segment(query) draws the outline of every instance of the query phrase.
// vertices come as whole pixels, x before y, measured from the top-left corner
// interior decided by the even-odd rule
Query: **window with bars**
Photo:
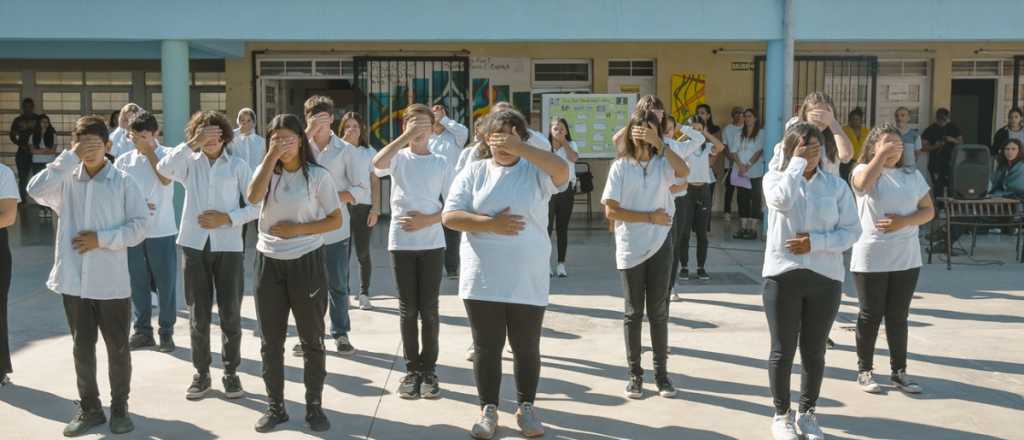
[[[589,84],[591,79],[591,63],[587,60],[534,60],[533,65],[533,79],[534,83],[585,83]]]
[[[132,76],[131,72],[85,72],[85,85],[92,85],[107,86],[114,85],[118,86],[125,85],[131,86],[132,82]]]
[[[226,111],[226,93],[222,92],[199,92],[200,110],[205,111],[209,110],[214,111],[222,112]]]
[[[129,103],[129,92],[91,92],[91,109],[94,111],[111,112],[115,110],[118,110]]]
[[[354,62],[350,60],[334,58],[335,59],[304,59],[282,60],[259,60],[259,77],[285,76],[350,78],[354,78]]]
[[[13,71],[2,71],[0,74],[0,84],[7,85],[22,85],[22,76],[21,72]]]
[[[214,86],[219,85],[221,86],[226,85],[225,72],[195,72],[193,75],[193,85],[198,86]]]
[[[35,72],[35,85],[83,85],[83,72]]]
[[[651,77],[655,76],[655,60],[610,60],[608,66],[608,76],[634,77]]]
[[[68,111],[81,111],[81,92],[76,91],[74,92],[44,92],[42,95],[43,99],[42,106],[43,111],[47,112]]]

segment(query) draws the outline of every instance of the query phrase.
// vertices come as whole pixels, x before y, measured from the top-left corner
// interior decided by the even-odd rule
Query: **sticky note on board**
[[[601,122],[596,122],[592,125],[595,130],[605,130],[607,129],[607,125],[605,123]]]
[[[598,132],[594,132],[592,139],[595,143],[599,143],[604,141],[604,133]]]
[[[589,127],[585,124],[576,124],[573,130],[577,133],[582,133],[580,134],[587,132],[588,128]]]

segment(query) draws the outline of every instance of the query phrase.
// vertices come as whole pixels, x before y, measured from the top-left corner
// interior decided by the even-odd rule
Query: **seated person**
[[[1000,197],[1024,199],[1024,161],[1021,160],[1024,149],[1020,140],[1010,138],[1002,147],[996,158],[997,165],[990,183],[990,196],[995,197]]]

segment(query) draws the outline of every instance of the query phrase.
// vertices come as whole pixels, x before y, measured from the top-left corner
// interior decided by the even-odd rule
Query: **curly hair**
[[[490,147],[487,143],[487,139],[490,134],[502,132],[506,127],[510,127],[524,142],[528,140],[530,135],[525,118],[522,114],[515,110],[508,109],[495,112],[488,115],[482,119],[478,128],[481,138],[477,146],[476,157],[480,159],[488,159],[492,157],[492,153]]]
[[[221,141],[226,145],[232,141],[234,133],[229,121],[223,114],[215,111],[203,111],[194,113],[186,125],[185,130],[185,140],[192,139],[198,131],[207,126],[216,126],[221,129]]]

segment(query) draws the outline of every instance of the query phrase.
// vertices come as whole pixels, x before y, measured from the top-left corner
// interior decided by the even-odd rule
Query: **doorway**
[[[992,139],[994,124],[995,97],[997,88],[997,79],[953,79],[952,84],[951,107],[951,120],[960,128],[965,144],[981,144],[988,145]]]

